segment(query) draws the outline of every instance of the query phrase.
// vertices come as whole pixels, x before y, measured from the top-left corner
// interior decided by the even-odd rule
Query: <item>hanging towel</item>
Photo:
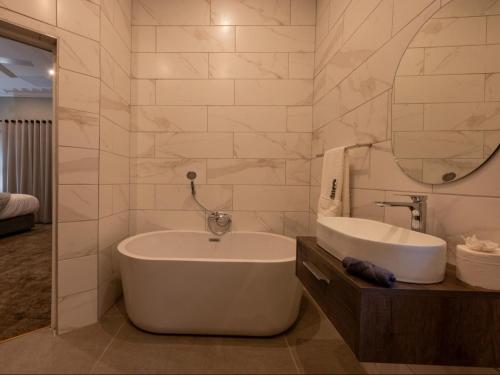
[[[344,146],[326,151],[323,158],[323,162],[320,195],[318,205],[318,217],[345,216],[350,216],[349,166],[349,157]]]

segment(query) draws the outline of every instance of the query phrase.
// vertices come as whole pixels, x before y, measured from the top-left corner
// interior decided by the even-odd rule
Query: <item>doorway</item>
[[[53,318],[53,271],[55,264],[54,254],[55,212],[55,159],[54,102],[55,50],[55,42],[25,30],[18,30],[13,26],[0,23],[0,341],[4,340],[51,325]]]

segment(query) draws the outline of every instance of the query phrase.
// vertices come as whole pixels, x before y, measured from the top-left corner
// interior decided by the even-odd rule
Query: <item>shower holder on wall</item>
[[[211,210],[207,208],[202,204],[198,200],[196,196],[196,190],[194,182],[197,176],[196,172],[192,171],[189,171],[186,176],[190,180],[191,190],[191,194],[195,202],[204,210],[209,213],[207,220],[207,227],[211,233],[217,236],[221,236],[228,232],[231,229],[232,219],[230,215],[221,211],[215,210]]]

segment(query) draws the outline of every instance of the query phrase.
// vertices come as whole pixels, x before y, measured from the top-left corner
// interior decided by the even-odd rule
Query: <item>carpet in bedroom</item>
[[[31,231],[0,238],[0,341],[43,327],[50,326],[51,292],[51,225],[36,225]]]

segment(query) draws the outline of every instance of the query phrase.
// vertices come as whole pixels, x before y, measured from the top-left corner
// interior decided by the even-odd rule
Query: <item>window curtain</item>
[[[42,223],[51,223],[52,217],[52,122],[43,120],[0,120],[1,154],[2,170],[2,183],[1,190],[5,192],[34,195],[40,201],[40,208],[36,216],[36,221]]]

